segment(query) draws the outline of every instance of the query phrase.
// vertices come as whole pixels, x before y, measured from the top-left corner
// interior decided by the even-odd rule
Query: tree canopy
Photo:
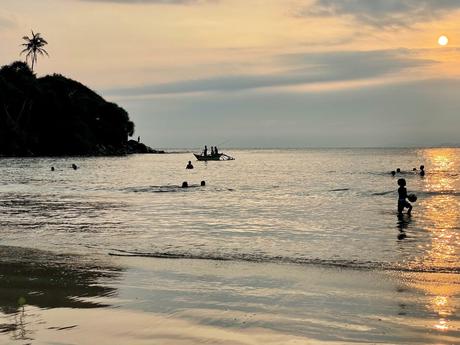
[[[48,52],[43,47],[49,43],[42,37],[40,33],[34,33],[32,30],[32,37],[24,36],[23,39],[26,42],[21,45],[25,48],[21,51],[21,55],[26,53],[26,63],[31,59],[31,66],[33,72],[34,66],[37,61],[38,55],[45,56],[43,55],[49,56]]]
[[[123,154],[128,152],[128,136],[132,136],[134,131],[134,123],[130,120],[127,112],[116,104],[107,102],[99,95],[82,84],[58,74],[37,78],[27,64],[23,62],[15,62],[0,69],[0,155],[7,156],[66,155]]]

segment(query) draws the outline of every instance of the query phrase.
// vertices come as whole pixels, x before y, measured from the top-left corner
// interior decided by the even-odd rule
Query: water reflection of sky
[[[427,271],[437,268],[446,269],[458,267],[458,261],[460,257],[460,201],[458,195],[452,194],[451,191],[458,191],[458,178],[453,167],[459,167],[458,155],[454,149],[431,149],[420,152],[429,168],[427,175],[422,180],[424,192],[428,192],[416,206],[421,209],[416,212],[424,225],[417,231],[422,231],[425,240],[417,242],[419,253],[407,263],[408,267],[423,268]],[[426,308],[434,313],[437,317],[432,327],[439,331],[445,331],[452,327],[459,327],[458,312],[459,308],[458,299],[460,292],[460,279],[457,274],[436,274],[421,272],[404,275],[404,280],[408,286],[423,292],[427,297]],[[410,220],[405,226],[404,231],[410,231]]]
[[[414,292],[418,299],[412,306],[400,296],[401,318],[415,307],[428,327],[440,332],[449,332],[458,329],[458,274],[444,275],[439,272],[459,272],[460,149],[429,149],[425,150],[324,150],[238,151],[236,161],[219,164],[196,165],[193,172],[185,171],[183,163],[189,160],[188,155],[134,156],[127,158],[78,158],[79,172],[67,169],[68,160],[50,159],[10,160],[9,166],[0,166],[4,180],[0,186],[0,228],[4,243],[49,249],[61,252],[79,252],[88,255],[126,251],[149,253],[164,252],[245,260],[305,259],[302,263],[327,266],[331,263],[347,268],[365,268],[380,272],[382,267],[414,271],[410,273],[399,273],[397,285]],[[111,296],[114,290],[99,287],[97,282],[104,278],[104,267],[90,266],[87,273],[70,263],[56,265],[56,258],[49,261],[30,258],[43,263],[43,269],[18,266],[18,276],[34,278],[23,282],[27,302],[40,308],[61,307],[89,308],[103,304],[102,296]],[[169,297],[178,299],[177,310],[187,293],[195,307],[210,303],[209,298],[190,294],[191,286],[184,286],[175,298],[174,291],[188,273],[183,273],[158,295],[158,301],[150,300],[151,286],[163,280],[146,278],[146,301],[157,307],[171,308]],[[403,168],[409,191],[419,195],[412,217],[396,218],[396,179],[388,172],[398,166]],[[0,296],[2,313],[16,317],[21,309],[18,305],[18,291],[1,279],[0,290],[7,291]],[[203,179],[209,182],[207,187],[184,191],[175,187],[183,180],[197,182]],[[255,304],[267,288],[256,285],[247,294],[255,293]],[[426,165],[427,174],[423,178],[412,172],[412,166]],[[304,303],[307,311],[314,307],[298,296],[288,309]],[[232,282],[226,279],[216,283],[215,291],[221,291],[223,286],[232,287]],[[107,267],[109,280],[116,279],[116,272]],[[286,296],[281,294],[266,303],[275,303]],[[49,164],[59,167],[53,176],[49,171]],[[53,283],[39,284],[47,276]],[[323,295],[322,302],[329,303],[330,296]],[[343,295],[336,297],[337,306],[343,300]],[[336,323],[348,316],[338,314]],[[218,294],[214,307],[221,307]],[[4,264],[4,273],[14,277]],[[392,303],[393,296],[387,296],[386,303]],[[304,292],[313,287],[306,283]],[[196,280],[203,281],[203,277],[197,274]],[[343,286],[332,290],[339,293]]]
[[[12,339],[19,340],[29,340],[34,331],[33,330],[41,321],[38,313],[29,311],[31,305],[42,309],[65,308],[75,308],[84,309],[105,307],[105,298],[112,297],[116,294],[116,289],[109,286],[108,282],[117,280],[120,275],[121,269],[105,264],[101,261],[72,255],[59,255],[43,251],[13,247],[6,247],[0,246],[0,333],[10,334]]]

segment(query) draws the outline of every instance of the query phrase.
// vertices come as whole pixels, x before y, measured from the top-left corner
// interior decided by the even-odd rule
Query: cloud
[[[15,26],[17,24],[12,20],[10,19],[0,15],[0,28],[10,28]]]
[[[331,52],[325,53],[290,54],[276,57],[277,62],[285,66],[285,72],[281,73],[258,75],[251,74],[229,75],[223,75],[210,78],[177,81],[169,83],[148,85],[130,88],[123,88],[108,90],[104,93],[119,96],[130,96],[189,93],[218,91],[219,92],[229,92],[254,89],[331,82],[339,82],[368,79],[378,77],[412,68],[422,67],[436,63],[435,61],[415,58],[410,50],[404,49],[396,49],[398,50],[358,51]]]
[[[332,16],[348,16],[359,22],[373,27],[382,28],[394,28],[409,27],[417,23],[429,21],[437,19],[452,11],[460,10],[460,1],[456,0],[316,0],[312,6],[300,10],[297,15],[304,16],[319,16],[323,17]]]
[[[195,4],[209,2],[209,0],[77,0],[80,1],[88,2],[109,3],[132,4],[156,4],[169,5],[167,4],[174,5],[178,5]]]
[[[396,84],[383,84],[357,89],[337,89],[326,93],[295,93],[271,91],[267,92],[229,94],[225,93],[207,96],[186,97],[180,94],[152,99],[125,99],[122,104],[130,113],[137,126],[138,135],[153,146],[168,147],[197,147],[206,142],[218,143],[226,139],[231,139],[227,146],[250,147],[303,147],[307,146],[338,147],[361,146],[427,146],[448,143],[459,143],[458,136],[460,99],[458,95],[460,88],[460,79],[437,79],[403,82]]]

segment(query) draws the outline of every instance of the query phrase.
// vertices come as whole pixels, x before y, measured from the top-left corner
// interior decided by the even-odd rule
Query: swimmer
[[[51,170],[51,171],[55,171],[55,169],[52,165]]]
[[[201,181],[200,185],[203,186],[207,185],[205,184],[207,183],[203,180],[204,181]]]
[[[186,169],[194,169],[193,165],[192,165],[191,161],[188,161],[188,163],[186,167]]]
[[[79,167],[75,164],[72,164],[72,168],[75,170],[79,169],[77,168]]]
[[[391,170],[391,175],[394,177],[396,174],[397,173],[393,170],[392,172]]]
[[[425,169],[424,165],[421,165],[420,168],[420,176],[425,176],[425,172],[424,167]]]
[[[185,180],[182,184],[182,188],[188,188],[188,184]]]

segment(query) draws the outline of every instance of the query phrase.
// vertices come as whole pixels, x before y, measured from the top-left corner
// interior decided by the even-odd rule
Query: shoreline
[[[94,257],[60,254],[16,247],[2,247],[0,268],[1,284],[0,344],[8,344],[33,339],[35,344],[64,343],[70,341],[81,344],[99,343],[104,344],[146,344],[156,341],[166,344],[199,344],[207,342],[215,344],[367,344],[376,343],[389,344],[402,343],[423,344],[454,343],[460,338],[460,282],[456,274],[367,271],[286,264],[213,261],[209,260],[111,257],[102,255]],[[14,304],[25,300],[25,305]]]

